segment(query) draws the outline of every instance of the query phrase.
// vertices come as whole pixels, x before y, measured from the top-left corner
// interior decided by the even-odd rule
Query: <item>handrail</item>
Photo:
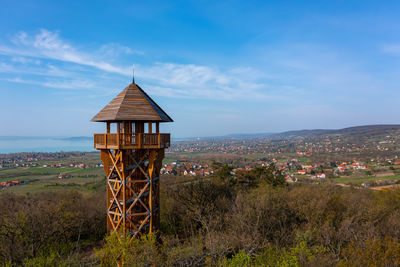
[[[138,148],[147,146],[151,146],[168,147],[170,144],[170,133],[134,133],[130,134],[106,133],[104,134],[94,134],[94,144],[95,148],[129,146],[134,146]]]

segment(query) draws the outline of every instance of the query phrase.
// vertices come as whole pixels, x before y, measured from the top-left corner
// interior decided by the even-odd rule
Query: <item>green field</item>
[[[350,184],[359,185],[363,183],[364,182],[378,181],[380,180],[385,181],[400,180],[400,175],[394,175],[392,176],[377,177],[373,176],[347,176],[349,177],[344,176],[339,178],[334,178],[333,181],[337,183]]]
[[[97,191],[105,189],[105,176],[103,168],[87,168],[69,167],[70,164],[97,164],[101,163],[100,157],[99,153],[94,152],[78,157],[70,157],[40,160],[35,162],[34,163],[40,166],[34,167],[22,167],[6,168],[0,169],[0,182],[16,180],[24,182],[22,184],[4,188],[0,192],[17,192],[22,193],[48,191],[76,190],[85,193]],[[59,179],[58,176],[61,173],[68,173],[72,176],[69,178]],[[57,164],[61,163],[65,166],[54,168],[42,166],[45,165]]]
[[[101,163],[100,157],[99,153],[88,153],[87,155],[80,157],[71,157],[55,159],[43,160],[37,161],[38,167],[22,167],[6,168],[0,169],[0,182],[3,182],[15,180],[21,181],[24,183],[13,186],[0,189],[0,192],[13,192],[22,193],[52,191],[59,191],[70,190],[79,191],[83,193],[87,193],[101,191],[106,189],[105,176],[104,169],[100,167],[98,168],[85,168],[69,167],[69,164],[97,164]],[[170,163],[182,157],[166,157],[163,163]],[[57,177],[61,173],[68,173],[73,177],[60,179]],[[45,165],[57,164],[61,163],[65,166],[54,168],[42,166]]]
[[[33,192],[53,190],[68,190],[89,191],[98,189],[100,184],[104,184],[105,177],[103,168],[89,168],[85,169],[65,167],[57,168],[29,167],[31,168],[20,168],[1,170],[0,173],[0,182],[14,180],[23,181],[23,184],[10,187],[3,189],[3,191],[20,192],[26,193],[29,192]],[[69,173],[72,177],[70,178],[58,179],[59,173]]]

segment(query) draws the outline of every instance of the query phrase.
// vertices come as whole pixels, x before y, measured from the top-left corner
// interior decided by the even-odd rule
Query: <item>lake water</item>
[[[79,151],[84,152],[91,151],[95,151],[92,138],[80,138],[84,140],[77,139],[73,140],[64,139],[60,138],[52,138],[40,137],[36,138],[22,137],[8,137],[0,136],[0,154],[12,153],[27,152],[58,152]],[[191,138],[173,138],[172,142],[184,141],[191,140]]]
[[[29,152],[56,152],[65,151],[63,152],[72,151],[94,151],[93,144],[93,140],[76,140],[72,141],[68,140],[52,139],[39,138],[41,139],[36,139],[4,140],[0,140],[0,154],[8,153]]]

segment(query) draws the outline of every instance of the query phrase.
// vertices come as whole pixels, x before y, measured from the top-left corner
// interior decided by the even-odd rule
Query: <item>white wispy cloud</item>
[[[19,56],[17,57],[12,57],[11,60],[13,62],[21,63],[22,64],[34,64],[38,65],[41,64],[41,61],[37,59],[35,59],[24,57]]]
[[[58,32],[53,32],[43,29],[38,34],[32,37],[23,31],[12,38],[13,47],[10,46],[0,45],[0,54],[11,56],[22,56],[36,58],[50,59],[79,64],[97,68],[104,71],[126,75],[128,73],[122,68],[120,68],[103,61],[93,58],[93,55],[81,52],[76,49],[71,45],[60,38]]]
[[[142,56],[146,54],[143,51],[135,50],[129,47],[115,43],[110,43],[108,44],[102,45],[99,50],[99,54],[106,57],[113,58],[117,57],[121,55],[138,55]]]
[[[32,80],[28,80],[17,77],[13,78],[11,78],[1,79],[9,82],[25,84],[37,85],[47,87],[53,88],[70,89],[80,89],[84,88],[88,89],[94,87],[94,83],[90,81],[86,80],[62,80],[64,81],[56,80],[40,81]]]
[[[8,80],[20,83],[31,83],[48,87],[70,89],[75,85],[84,88],[95,88],[95,82],[89,82],[85,79],[77,80],[73,79],[74,76],[83,76],[80,73],[82,69],[69,72],[55,65],[54,61],[69,63],[85,68],[93,68],[101,72],[127,77],[131,76],[132,66],[121,66],[116,63],[111,63],[105,59],[123,54],[137,54],[144,55],[144,53],[115,43],[103,45],[98,49],[91,52],[80,49],[61,38],[58,32],[43,29],[35,35],[30,35],[24,32],[20,32],[13,37],[8,44],[0,44],[0,54],[11,59],[7,62],[0,63],[0,72],[9,73],[27,73],[49,77],[59,76],[65,79],[47,81],[49,80],[39,81],[28,79],[12,78]],[[268,93],[268,87],[263,79],[267,78],[260,71],[247,67],[228,69],[223,69],[213,66],[205,66],[193,64],[184,64],[157,62],[149,65],[141,64],[135,64],[135,74],[152,93],[160,96],[194,98],[235,99],[250,97],[266,98],[271,97]],[[15,64],[23,64],[23,68]]]
[[[68,77],[79,76],[79,73],[73,72],[65,69],[61,69],[58,67],[48,63],[39,65],[38,63],[33,63],[33,66],[31,63],[36,61],[34,59],[24,58],[22,65],[17,65],[13,63],[18,62],[22,62],[19,60],[15,61],[13,57],[10,62],[0,62],[0,73],[17,74],[25,74],[42,76],[51,77]]]
[[[266,85],[247,75],[248,68],[241,70],[234,70],[222,71],[216,67],[202,66],[190,64],[157,63],[152,66],[140,66],[137,72],[140,77],[151,83],[157,84],[157,86],[150,86],[155,93],[170,96],[176,95],[180,97],[201,98],[232,99],[242,97],[267,96],[262,91]]]

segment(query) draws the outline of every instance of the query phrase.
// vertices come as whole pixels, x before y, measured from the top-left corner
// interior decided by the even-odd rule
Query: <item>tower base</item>
[[[164,157],[164,149],[118,149],[114,150],[106,149],[102,149],[101,155],[107,179],[107,229],[109,233],[117,231],[118,233],[131,235],[131,240],[140,235],[154,232],[159,229],[160,215],[160,170],[162,166],[162,161]]]

